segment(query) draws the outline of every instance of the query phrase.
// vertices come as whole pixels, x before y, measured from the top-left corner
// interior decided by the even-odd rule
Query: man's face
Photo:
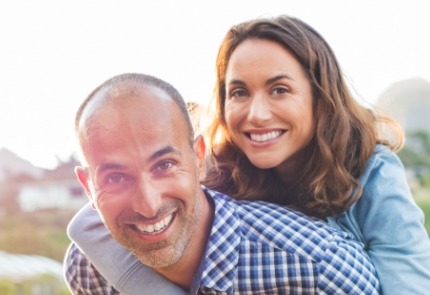
[[[195,157],[189,142],[188,130],[182,114],[175,102],[162,91],[153,87],[147,87],[132,95],[120,90],[115,99],[96,98],[95,102],[88,105],[81,120],[81,133],[80,140],[83,152],[88,164],[87,171],[77,169],[78,178],[86,188],[94,207],[98,210],[104,222],[116,240],[131,250],[144,263],[154,268],[164,268],[176,262],[182,257],[199,222],[204,195],[199,186],[198,161]]]

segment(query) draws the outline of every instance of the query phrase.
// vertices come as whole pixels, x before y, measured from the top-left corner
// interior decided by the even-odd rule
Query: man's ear
[[[201,181],[205,178],[206,174],[206,146],[203,135],[198,135],[194,141],[193,147],[195,155],[197,159],[198,163],[200,181]]]
[[[81,185],[84,189],[91,203],[92,208],[95,209],[95,206],[93,198],[91,192],[89,184],[89,178],[87,170],[83,167],[79,166],[76,166],[74,170],[75,174],[76,174],[77,178]]]

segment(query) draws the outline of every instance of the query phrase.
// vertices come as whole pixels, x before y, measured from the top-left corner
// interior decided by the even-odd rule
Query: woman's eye
[[[237,89],[239,90],[235,90],[231,92],[230,97],[243,97],[247,95],[247,92],[246,91],[242,89]]]
[[[285,87],[277,87],[273,89],[273,93],[278,95],[282,94],[289,93],[289,89]]]

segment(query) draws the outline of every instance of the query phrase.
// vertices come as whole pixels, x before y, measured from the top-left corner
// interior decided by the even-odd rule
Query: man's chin
[[[130,249],[131,252],[144,264],[152,268],[156,269],[160,269],[167,268],[172,265],[176,263],[181,257],[183,253],[169,247],[163,247],[165,248],[147,250],[141,249]]]
[[[121,234],[114,237],[117,241],[125,247],[134,255],[144,264],[152,268],[163,268],[168,266],[176,262],[181,257],[182,253],[176,249],[175,244],[170,243],[166,240],[155,243],[147,244],[149,243],[143,243],[141,239],[128,235]]]
[[[127,227],[121,227],[114,230],[110,230],[113,237],[122,245],[132,253],[144,264],[152,268],[159,269],[167,268],[173,265],[179,261],[186,251],[190,242],[190,238],[193,231],[189,231],[187,235],[170,235],[168,238],[154,242],[149,242],[142,238],[134,231]],[[183,230],[177,230],[176,233],[183,232]]]

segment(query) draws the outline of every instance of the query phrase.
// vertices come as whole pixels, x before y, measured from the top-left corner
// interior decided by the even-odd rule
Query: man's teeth
[[[154,224],[148,225],[136,225],[136,228],[140,231],[146,233],[152,233],[157,232],[163,229],[169,224],[172,219],[172,215],[169,215],[160,221]]]
[[[267,133],[261,134],[250,133],[250,136],[251,140],[259,142],[263,142],[268,141],[274,139],[278,137],[282,134],[282,131],[278,130],[279,131],[272,131]]]

